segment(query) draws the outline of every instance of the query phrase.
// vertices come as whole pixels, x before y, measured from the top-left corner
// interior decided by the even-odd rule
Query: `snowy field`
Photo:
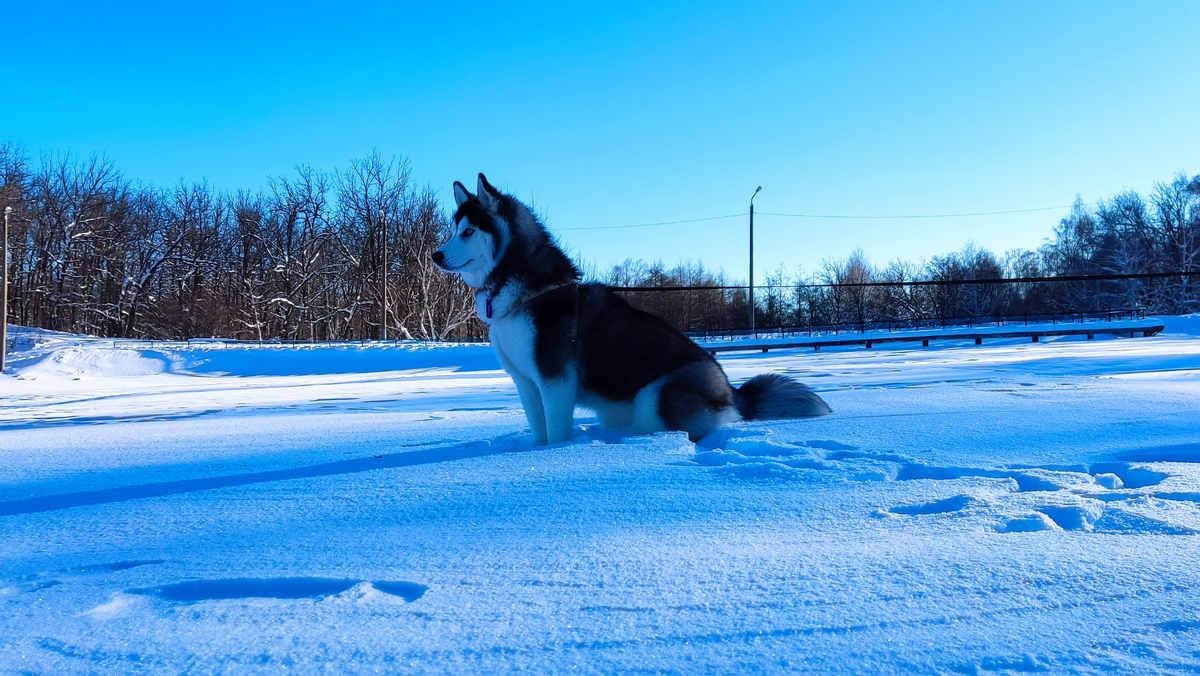
[[[1194,673],[1200,665],[1200,317],[1167,318],[1167,332],[1157,337],[1006,341],[736,354],[720,359],[735,383],[765,370],[792,374],[821,392],[835,413],[820,419],[733,425],[695,445],[678,433],[628,439],[600,432],[586,410],[577,411],[578,437],[566,445],[532,448],[514,388],[485,346],[272,348],[157,347],[13,329],[18,345],[0,391],[0,673],[745,673]]]

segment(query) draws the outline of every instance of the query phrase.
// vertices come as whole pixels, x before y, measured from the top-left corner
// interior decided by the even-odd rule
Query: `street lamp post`
[[[4,224],[2,244],[0,244],[0,265],[3,269],[0,296],[0,374],[5,370],[5,361],[7,345],[7,307],[8,263],[9,218],[13,211],[13,207],[7,206],[4,213]]]
[[[750,203],[749,220],[749,312],[750,328],[756,339],[757,335],[755,324],[755,306],[754,295],[753,262],[754,255],[753,234],[754,208],[753,201],[754,197],[763,189],[759,185],[752,196]]]
[[[383,255],[382,278],[382,341],[388,340],[387,331],[388,287],[388,257],[387,242],[388,234],[387,230],[386,215],[382,220],[382,251]]]

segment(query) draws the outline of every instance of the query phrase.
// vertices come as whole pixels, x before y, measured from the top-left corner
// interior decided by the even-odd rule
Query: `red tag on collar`
[[[486,299],[485,308],[486,306],[486,317],[490,320],[493,316],[492,300],[490,297]]]

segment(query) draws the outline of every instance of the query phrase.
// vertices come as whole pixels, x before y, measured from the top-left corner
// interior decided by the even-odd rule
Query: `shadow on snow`
[[[517,435],[509,434],[490,440],[483,440],[377,457],[362,458],[280,470],[274,470],[233,475],[152,483],[107,489],[45,496],[29,499],[0,502],[0,516],[27,514],[188,493],[199,491],[287,480],[331,476],[391,468],[440,463],[520,451],[529,448],[520,444]]]

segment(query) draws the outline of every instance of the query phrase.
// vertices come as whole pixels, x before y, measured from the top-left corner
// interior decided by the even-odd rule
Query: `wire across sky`
[[[1059,205],[1054,206],[997,211],[943,214],[895,215],[845,215],[823,214],[794,214],[756,211],[757,216],[782,217],[812,219],[896,220],[905,219],[937,219],[1001,215],[1036,212],[1071,208],[1075,205]],[[684,224],[749,216],[747,211],[742,213],[674,221],[622,225],[561,228],[557,229],[567,231],[625,229]],[[1086,207],[1091,205],[1081,205]]]

